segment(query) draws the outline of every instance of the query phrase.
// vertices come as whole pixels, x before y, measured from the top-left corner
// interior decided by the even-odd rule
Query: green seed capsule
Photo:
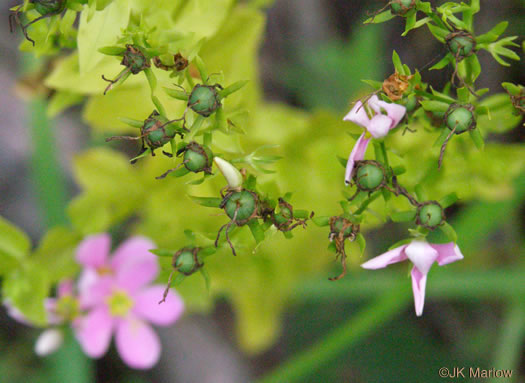
[[[218,109],[221,105],[220,98],[216,89],[218,86],[213,86],[197,84],[193,89],[189,97],[188,106],[195,112],[205,117],[209,116]]]
[[[173,262],[172,266],[181,273],[188,276],[192,274],[204,265],[199,260],[198,253],[200,249],[198,248],[189,248],[184,248],[178,251],[174,256]]]
[[[128,44],[127,43],[126,48],[127,48],[122,60],[121,64],[127,67],[132,74],[137,74],[147,68],[151,67],[150,61],[144,54],[139,46]]]
[[[235,221],[239,227],[245,224],[256,216],[258,208],[258,198],[256,194],[248,190],[244,190],[239,192],[233,192],[225,197],[226,200],[224,208],[227,215],[233,220],[237,209],[237,213]]]
[[[417,224],[432,230],[439,226],[444,220],[444,213],[443,209],[439,203],[434,201],[430,201],[426,203],[419,206],[417,216]]]
[[[382,170],[377,166],[369,163],[359,167],[356,173],[356,183],[361,190],[370,191],[374,190],[381,185],[384,179],[384,175]]]
[[[202,146],[195,142],[191,142],[186,146],[184,154],[184,162],[185,166],[189,171],[197,173],[203,171],[207,173],[211,173],[211,168],[213,159],[213,155],[210,149],[206,146]]]
[[[141,134],[142,134],[146,143],[150,148],[155,149],[163,146],[171,140],[175,135],[178,132],[173,123],[165,125],[168,121],[165,117],[160,115],[156,110],[144,121],[144,124],[141,130]]]
[[[415,0],[392,0],[390,4],[392,13],[400,16],[404,15],[411,9],[415,6],[416,2]]]
[[[447,111],[445,115],[445,123],[447,127],[451,130],[455,129],[455,133],[460,134],[468,130],[472,130],[476,127],[476,123],[475,118],[473,112],[474,108],[472,105],[468,104],[461,105],[457,104],[452,104]]]
[[[65,9],[66,1],[64,0],[35,0],[31,2],[34,4],[35,10],[43,16],[48,15],[56,14],[61,12]]]
[[[471,55],[475,52],[476,43],[473,37],[468,33],[464,31],[460,31],[449,34],[445,38],[446,43],[450,52],[461,61],[462,59]]]
[[[331,217],[330,221],[331,232],[331,236],[334,235],[339,235],[344,229],[343,236],[344,238],[348,238],[353,236],[354,226],[350,221],[343,217],[339,216],[340,217]]]

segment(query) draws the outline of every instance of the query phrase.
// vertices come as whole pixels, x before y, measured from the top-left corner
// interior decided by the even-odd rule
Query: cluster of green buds
[[[66,7],[67,0],[29,0],[28,7],[24,10],[26,11],[34,9],[41,15],[24,25],[20,19],[20,12],[26,6],[22,5],[18,6],[9,16],[10,31],[14,32],[15,24],[20,25],[25,38],[35,46],[35,41],[28,36],[27,29],[29,26],[43,19],[63,12]]]
[[[134,163],[140,158],[150,153],[155,157],[155,149],[161,148],[168,143],[172,143],[172,151],[175,146],[174,141],[176,135],[184,136],[184,129],[179,122],[181,119],[169,120],[164,116],[160,115],[155,109],[147,119],[142,122],[136,120],[128,119],[123,120],[131,126],[140,129],[140,136],[115,136],[107,138],[106,142],[117,140],[142,140],[142,149],[137,156],[130,161]],[[163,152],[163,154],[169,157],[173,157],[173,153]]]

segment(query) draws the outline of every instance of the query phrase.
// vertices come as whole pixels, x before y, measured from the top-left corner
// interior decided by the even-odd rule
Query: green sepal
[[[450,241],[455,243],[457,240],[457,235],[455,231],[451,225],[446,222],[443,222],[438,228]]]
[[[391,213],[390,217],[392,221],[397,223],[402,222],[407,222],[412,221],[415,219],[417,212],[413,210],[409,210],[411,211],[406,211]]]
[[[316,225],[320,227],[328,226],[330,221],[330,217],[328,216],[316,216],[312,218],[312,222]]]
[[[189,97],[189,94],[184,91],[176,89],[172,89],[170,88],[164,87],[164,91],[171,97],[176,99],[184,101],[188,101]]]
[[[423,100],[419,102],[425,110],[438,113],[445,113],[447,110],[449,106],[450,105],[444,102],[432,100]]]
[[[364,79],[361,80],[361,81],[366,84],[369,85],[375,89],[381,89],[383,83],[379,81]]]
[[[293,238],[293,234],[292,231],[288,231],[286,232],[282,232],[283,236],[287,239],[291,239]]]
[[[361,233],[358,233],[356,237],[356,242],[358,243],[360,250],[360,255],[363,255],[366,247],[366,241],[364,237]]]
[[[211,281],[210,276],[206,268],[205,267],[201,267],[199,270],[204,280],[206,289],[209,294],[211,286]]]
[[[194,62],[199,72],[202,82],[206,85],[207,85],[208,79],[208,73],[206,69],[205,65],[203,61],[200,57],[201,56],[196,56],[194,60]]]
[[[223,89],[218,92],[220,100],[225,98],[244,87],[249,81],[247,80],[240,80]]]
[[[205,258],[214,254],[218,251],[217,250],[215,247],[211,246],[210,247],[206,247],[201,249],[198,254],[200,257]]]
[[[458,201],[459,199],[456,193],[454,192],[455,193],[451,193],[445,196],[438,201],[439,203],[444,209],[452,205]]]
[[[126,48],[121,46],[105,46],[107,47],[102,47],[98,49],[99,52],[106,55],[115,56],[123,56],[126,51]]]
[[[150,154],[151,150],[150,148],[146,148],[146,150],[142,153],[131,159],[130,158],[130,162],[133,162],[141,158],[145,157]]]
[[[308,219],[310,212],[306,210],[302,210],[298,209],[293,211],[293,214],[295,218],[304,219]]]
[[[504,21],[499,23],[486,33],[478,36],[475,39],[477,44],[482,44],[491,43],[497,40],[501,34],[505,31],[508,25],[508,21]]]
[[[406,20],[405,29],[401,36],[406,36],[408,32],[416,27],[416,22],[417,10],[415,9],[411,9],[406,13],[405,18]]]
[[[255,192],[256,190],[256,178],[254,175],[250,174],[246,179],[243,184],[244,188]]]
[[[365,24],[373,23],[374,24],[382,23],[390,20],[396,17],[390,10],[387,10],[367,19],[364,23]]]
[[[123,117],[118,117],[118,120],[134,128],[142,129],[144,125],[144,121]]]
[[[479,130],[479,127],[476,128],[469,131],[469,133],[470,137],[474,143],[476,147],[480,150],[484,150],[484,141],[482,136]]]
[[[394,166],[392,169],[392,174],[396,176],[404,174],[406,172],[406,168],[404,166],[400,165],[398,166]]]
[[[394,66],[395,70],[398,74],[404,75],[404,69],[401,61],[399,56],[395,50],[393,50],[392,58],[392,62]]]
[[[247,224],[257,244],[261,243],[265,238],[265,235],[263,230],[261,226],[257,220],[256,219],[252,219]]]
[[[441,129],[441,132],[437,139],[434,141],[433,146],[434,147],[441,147],[450,133],[450,130],[449,130],[445,128]]]
[[[427,26],[436,39],[442,43],[445,43],[445,37],[450,34],[450,31],[437,26],[431,23],[427,23]]]
[[[172,250],[164,249],[152,249],[148,251],[160,257],[173,257],[176,252]]]
[[[189,195],[190,198],[196,203],[202,206],[208,207],[219,208],[222,202],[222,198],[210,197],[201,197],[193,196]]]
[[[425,13],[425,14],[429,14],[432,13],[432,6],[430,2],[426,2],[421,1],[417,2],[416,3],[416,9]]]
[[[470,98],[470,91],[465,87],[460,87],[462,88],[458,88],[457,91],[458,100],[463,103],[468,103]]]
[[[182,167],[178,169],[171,173],[170,172],[170,176],[175,177],[182,177],[190,173],[190,172],[186,167]]]
[[[332,252],[337,254],[337,249],[335,243],[336,242],[330,242],[328,246],[327,247],[328,250]]]
[[[427,196],[421,184],[417,184],[419,185],[416,185],[414,190],[418,201],[423,201],[427,200]]]

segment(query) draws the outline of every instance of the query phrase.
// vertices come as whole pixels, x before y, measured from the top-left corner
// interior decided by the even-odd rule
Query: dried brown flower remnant
[[[401,75],[396,72],[388,77],[388,78],[384,80],[382,87],[383,92],[393,101],[396,101],[402,98],[403,95],[407,90],[409,86],[409,80],[413,77],[411,76]]]

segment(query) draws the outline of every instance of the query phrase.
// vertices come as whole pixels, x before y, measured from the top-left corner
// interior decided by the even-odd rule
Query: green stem
[[[520,360],[521,350],[525,336],[525,304],[521,301],[514,301],[510,306],[504,320],[500,337],[500,341],[496,348],[494,361],[491,366],[498,369],[512,370],[516,382],[516,376],[518,372]],[[502,380],[500,378],[494,378],[489,381],[495,383]]]
[[[365,337],[382,325],[395,317],[405,305],[409,304],[410,298],[409,289],[404,286],[398,286],[362,310],[330,334],[311,347],[284,363],[268,375],[257,381],[259,383],[290,383],[298,381],[316,371],[329,361],[356,344]]]
[[[67,199],[67,195],[64,177],[57,156],[58,152],[53,129],[49,120],[46,114],[46,103],[44,99],[39,98],[31,101],[29,107],[32,143],[33,147],[32,162],[32,176],[40,206],[44,218],[45,226],[49,227],[66,223],[67,221],[65,210]]]
[[[151,68],[145,68],[144,72],[146,76],[150,87],[151,93],[151,99],[157,110],[160,114],[161,115],[167,118],[166,110],[158,98],[154,95],[157,85],[157,80]]]

